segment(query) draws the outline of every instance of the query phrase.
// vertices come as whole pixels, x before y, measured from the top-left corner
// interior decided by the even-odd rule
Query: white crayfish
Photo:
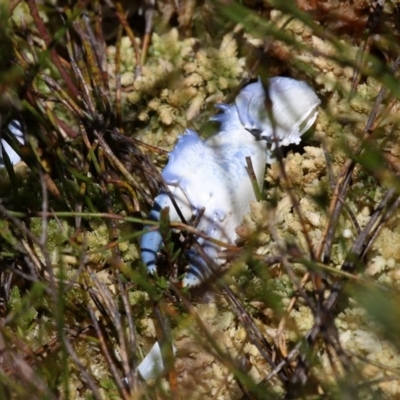
[[[221,104],[217,106],[222,112],[211,119],[220,122],[220,129],[215,135],[204,141],[194,131],[188,130],[179,139],[174,149],[169,155],[168,163],[161,174],[168,186],[170,193],[162,192],[156,197],[149,218],[156,221],[160,219],[160,211],[168,206],[170,221],[182,221],[171,199],[171,195],[186,222],[201,215],[197,229],[209,237],[234,245],[237,236],[235,230],[241,223],[244,216],[249,210],[250,202],[256,199],[255,193],[246,158],[250,158],[260,188],[263,184],[266,164],[270,160],[271,150],[277,145],[287,145],[300,142],[300,136],[311,127],[317,117],[320,101],[312,89],[304,82],[284,77],[270,78],[265,89],[260,80],[243,88],[232,105]],[[223,261],[217,257],[222,248],[201,237],[196,237],[197,241],[206,254],[205,258],[193,247],[186,252],[189,265],[182,284],[188,286],[198,285],[210,276],[213,270],[213,265],[221,265]],[[155,273],[157,268],[157,255],[162,243],[162,236],[158,230],[145,233],[141,240],[141,256],[150,273]],[[267,104],[271,104],[269,111]]]

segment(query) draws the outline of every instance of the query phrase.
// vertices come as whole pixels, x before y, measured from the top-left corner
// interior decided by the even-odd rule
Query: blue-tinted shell
[[[249,210],[250,203],[256,199],[254,188],[248,169],[246,158],[250,158],[259,186],[263,186],[266,164],[270,155],[268,148],[275,136],[279,145],[286,145],[300,142],[300,136],[315,122],[320,101],[313,91],[306,83],[283,77],[277,77],[269,80],[265,89],[260,80],[243,88],[232,105],[221,104],[217,106],[222,112],[210,119],[220,123],[220,129],[215,135],[204,141],[194,131],[188,130],[179,139],[175,147],[169,156],[169,162],[161,173],[185,219],[199,215],[200,211],[205,210],[196,229],[210,237],[233,245],[237,237],[235,229],[240,225],[244,216]],[[211,263],[206,260],[193,248],[187,251],[189,266],[183,281],[184,285],[193,286],[202,282],[212,274],[213,267],[218,266],[223,262],[217,256],[222,248],[199,236],[197,239]],[[162,243],[160,232],[152,231],[143,235],[141,242],[142,258],[151,273],[156,272],[157,254]],[[180,221],[179,213],[175,209],[167,193],[162,193],[154,200],[154,207],[149,217],[157,221],[162,208],[169,207],[170,219]],[[268,97],[272,103],[268,112]]]

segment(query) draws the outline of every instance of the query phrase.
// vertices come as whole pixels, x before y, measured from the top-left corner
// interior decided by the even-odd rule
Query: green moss
[[[14,312],[18,317],[18,321],[16,327],[18,333],[20,337],[26,337],[28,330],[33,328],[32,324],[36,317],[37,317],[38,313],[34,306],[28,303],[27,298],[22,298],[19,288],[15,285],[11,290],[10,297],[8,305],[10,311]]]

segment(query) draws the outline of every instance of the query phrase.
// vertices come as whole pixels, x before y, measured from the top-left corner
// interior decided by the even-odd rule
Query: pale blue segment
[[[162,242],[162,236],[158,230],[155,230],[145,233],[141,238],[140,246],[141,250],[141,256],[142,260],[148,268],[149,273],[155,273],[157,268],[157,254],[161,246]],[[160,213],[163,208],[173,206],[169,197],[166,193],[162,193],[156,197],[153,208],[149,215],[149,219],[156,221],[159,221],[160,217]],[[146,226],[145,228],[150,228],[150,226]]]
[[[4,160],[2,154],[3,150],[8,156],[10,161],[13,165],[19,162],[21,159],[19,156],[6,141],[2,139],[1,142],[1,146],[2,148],[0,152],[0,168],[5,167]],[[18,141],[22,144],[24,143],[22,128],[20,122],[16,120],[14,120],[7,126],[12,135],[14,135]]]

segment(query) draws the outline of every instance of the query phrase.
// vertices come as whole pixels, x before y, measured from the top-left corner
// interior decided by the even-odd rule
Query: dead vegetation
[[[0,3],[0,111],[1,136],[21,155],[23,163],[13,167],[4,155],[5,167],[0,173],[0,398],[93,398],[288,399],[337,398],[365,399],[400,398],[399,310],[400,299],[399,158],[399,13],[397,2],[337,1],[196,1],[146,0],[130,6],[130,2],[95,1],[67,2],[18,0]],[[186,264],[179,245],[173,243],[170,227],[179,227],[189,241],[196,228],[162,219],[159,227],[169,242],[160,260],[160,278],[150,278],[139,258],[138,240],[154,197],[162,185],[159,172],[178,135],[189,125],[208,135],[215,127],[207,123],[216,101],[231,101],[240,87],[256,76],[272,76],[281,74],[308,81],[322,100],[316,127],[298,147],[285,149],[267,172],[262,201],[254,204],[238,232],[242,241],[222,254],[229,261],[229,272],[192,291],[182,290],[176,280]],[[157,339],[162,345],[167,374],[155,382],[143,383],[136,368]],[[18,119],[25,133],[25,145],[20,147],[7,126]],[[172,344],[178,349],[174,358]]]

